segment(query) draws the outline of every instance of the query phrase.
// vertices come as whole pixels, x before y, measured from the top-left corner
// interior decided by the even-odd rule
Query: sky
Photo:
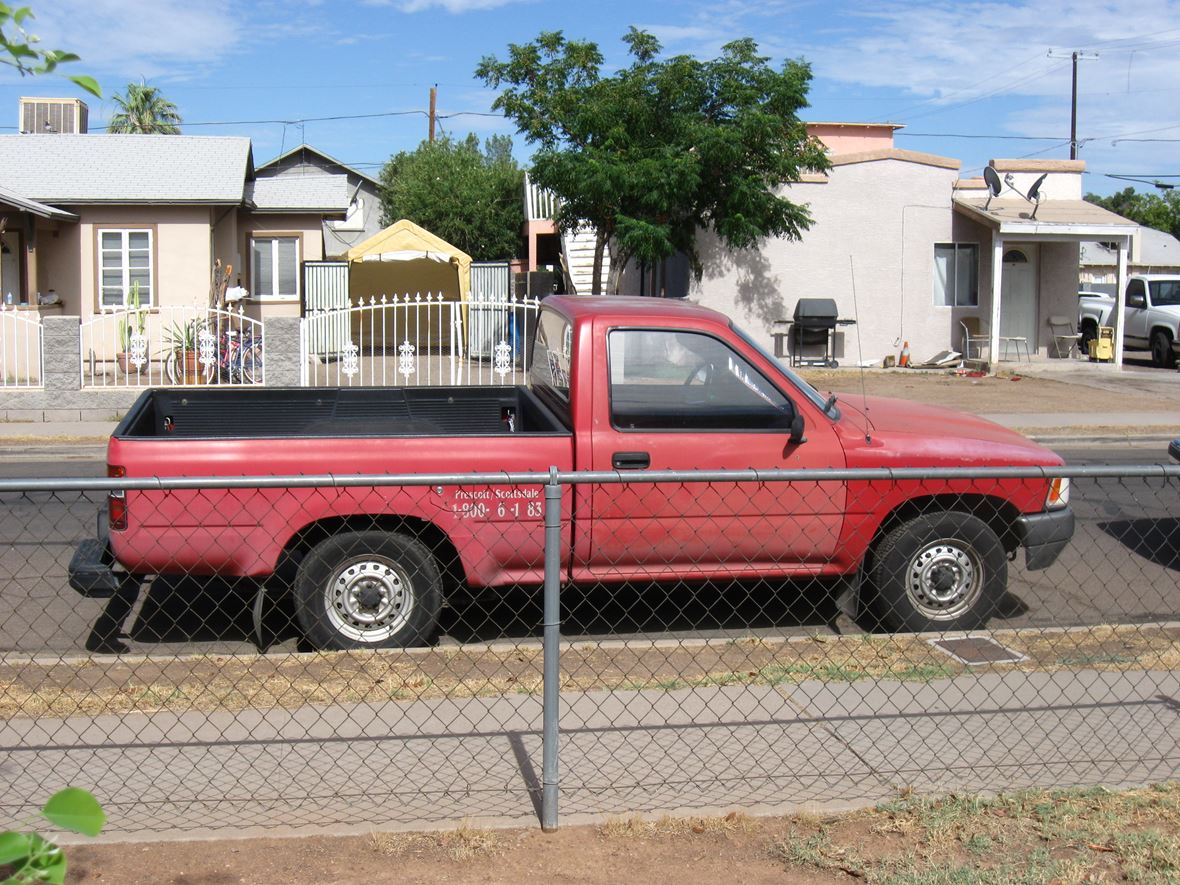
[[[814,72],[805,121],[897,122],[896,147],[960,159],[964,176],[978,174],[990,158],[1069,158],[1071,51],[1086,52],[1078,67],[1078,136],[1087,166],[1083,190],[1105,195],[1128,186],[1155,193],[1153,179],[1180,185],[1180,0],[951,0],[944,2],[825,0],[611,0],[378,0],[277,2],[273,0],[27,0],[37,17],[27,27],[46,47],[72,50],[83,58],[68,71],[97,77],[106,98],[94,100],[60,77],[21,78],[0,70],[0,114],[0,133],[15,133],[20,95],[83,97],[89,105],[91,131],[102,128],[114,111],[110,96],[143,77],[179,106],[186,134],[249,135],[256,166],[304,142],[374,177],[391,154],[414,149],[426,136],[429,89],[436,84],[440,130],[452,136],[510,134],[522,164],[532,150],[508,121],[490,110],[496,94],[473,75],[478,62],[487,55],[505,58],[510,43],[527,43],[543,31],[562,30],[568,38],[596,41],[605,56],[607,73],[629,61],[620,38],[633,25],[656,35],[667,53],[713,58],[727,41],[752,36],[776,66],[788,59],[806,60]],[[1110,175],[1139,176],[1147,182],[1127,182]]]

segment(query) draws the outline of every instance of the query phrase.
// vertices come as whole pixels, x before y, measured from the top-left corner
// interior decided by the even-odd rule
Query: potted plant
[[[120,349],[117,355],[118,366],[126,376],[141,370],[146,362],[146,312],[142,308],[138,281],[132,285],[126,312],[121,315],[118,324],[118,332]]]
[[[198,349],[203,320],[197,317],[184,323],[175,322],[163,332],[166,355],[166,371],[171,381],[187,385],[201,383],[201,374],[198,364]]]

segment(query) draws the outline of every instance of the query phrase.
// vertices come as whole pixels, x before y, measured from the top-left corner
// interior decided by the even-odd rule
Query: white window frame
[[[299,300],[301,296],[300,270],[302,259],[302,237],[296,234],[261,234],[255,233],[250,236],[251,286],[252,290],[250,294],[253,300],[276,301],[288,301]],[[255,244],[268,240],[271,244],[271,275],[272,285],[277,285],[280,279],[278,241],[293,240],[295,244],[295,291],[291,293],[262,292],[259,288]]]
[[[951,309],[956,308],[977,308],[979,304],[979,266],[980,244],[973,242],[934,243],[934,271],[932,275],[932,297],[934,306]],[[975,272],[973,278],[973,300],[960,301],[957,289],[958,274],[956,266],[961,252],[974,253]],[[937,268],[938,249],[953,249],[951,265],[947,276],[949,301],[940,299]],[[968,299],[972,293],[967,293]]]
[[[146,293],[140,291],[140,303],[142,307],[154,306],[156,285],[154,260],[155,254],[154,230],[150,228],[114,228],[104,227],[98,229],[97,246],[97,273],[98,305],[100,312],[128,308],[131,293],[130,234],[146,234],[148,238],[147,252],[148,288]],[[104,290],[110,288],[104,284],[105,273],[114,269],[104,267],[104,254],[109,251],[104,244],[104,238],[110,234],[120,234],[120,268],[122,275],[122,298],[119,304],[106,303]]]

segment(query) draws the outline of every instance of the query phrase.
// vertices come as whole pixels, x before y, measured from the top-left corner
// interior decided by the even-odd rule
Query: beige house
[[[912,357],[919,362],[944,350],[964,351],[965,329],[977,330],[984,358],[1015,359],[1048,355],[1053,349],[1048,317],[1076,314],[1080,243],[1090,240],[1105,241],[1125,255],[1135,229],[1134,223],[1081,200],[1082,161],[994,160],[990,163],[1002,192],[992,197],[983,178],[961,179],[959,160],[896,148],[892,140],[898,124],[809,123],[809,132],[827,145],[833,169],[784,188],[784,195],[808,206],[814,222],[798,242],[772,237],[758,248],[741,252],[727,249],[707,233],[698,242],[704,271],[701,281],[692,280],[684,261],[671,261],[640,273],[628,267],[620,292],[687,297],[725,312],[767,344],[791,317],[800,297],[835,298],[840,317],[857,322],[836,332],[835,357],[843,363],[877,364],[909,342]]]
[[[0,136],[0,253],[0,294],[20,309],[87,318],[127,306],[136,283],[143,306],[207,305],[210,298],[211,275],[215,260],[233,267],[231,283],[246,287],[245,312],[254,317],[299,315],[303,262],[323,259],[322,220],[344,217],[350,202],[346,175],[321,174],[284,178],[256,178],[249,138],[176,135],[23,134]]]

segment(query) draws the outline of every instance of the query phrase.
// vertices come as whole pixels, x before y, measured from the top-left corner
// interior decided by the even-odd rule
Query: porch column
[[[1111,321],[1115,327],[1114,352],[1114,363],[1115,367],[1121,367],[1123,363],[1124,347],[1125,315],[1125,296],[1127,269],[1127,251],[1130,237],[1122,237],[1118,242],[1117,274],[1116,279],[1116,301]]]
[[[1004,248],[1004,242],[997,231],[993,239],[991,287],[991,314],[989,326],[989,372],[994,375],[998,366],[1000,351],[999,343],[1000,331],[1002,267],[1002,260]]]

